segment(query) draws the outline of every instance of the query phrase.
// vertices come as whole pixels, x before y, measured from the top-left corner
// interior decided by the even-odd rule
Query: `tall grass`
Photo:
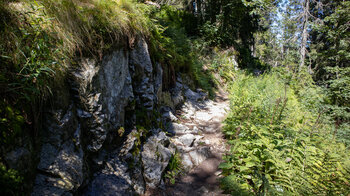
[[[114,44],[119,44],[125,40],[129,40],[130,47],[137,36],[149,36],[152,23],[146,15],[147,8],[149,9],[146,5],[137,3],[130,0],[67,0],[59,1],[47,0],[43,0],[40,2],[44,7],[48,17],[53,17],[54,19],[51,28],[50,26],[51,31],[57,34],[57,38],[63,41],[64,47],[66,49],[70,52],[74,52],[84,50],[89,53],[94,55],[97,54],[101,55],[104,50],[109,48]]]

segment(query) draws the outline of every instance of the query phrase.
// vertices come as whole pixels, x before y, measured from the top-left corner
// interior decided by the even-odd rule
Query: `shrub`
[[[23,179],[18,173],[16,170],[11,169],[7,169],[4,165],[0,163],[0,185],[1,189],[0,193],[3,195],[19,195],[19,189],[22,183]]]

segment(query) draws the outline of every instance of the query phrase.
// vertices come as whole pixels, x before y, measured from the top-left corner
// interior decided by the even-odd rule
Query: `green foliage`
[[[23,180],[23,177],[20,176],[16,170],[11,169],[7,169],[4,165],[0,163],[0,186],[1,188],[0,193],[3,195],[19,195],[19,189],[22,184]]]
[[[47,98],[51,92],[50,84],[52,84],[49,78],[59,71],[60,58],[64,58],[59,48],[60,44],[53,36],[54,35],[46,31],[41,27],[50,24],[50,18],[42,18],[43,7],[33,3],[26,8],[29,12],[22,13],[17,9],[21,9],[25,5],[15,4],[8,4],[2,1],[0,7],[1,22],[4,28],[0,30],[2,35],[0,38],[0,62],[2,65],[0,69],[0,88],[2,99],[0,102],[0,118],[2,119],[0,124],[1,134],[1,144],[14,145],[15,138],[27,133],[22,131],[23,128],[28,129],[30,123],[36,120],[40,113],[39,111],[32,116],[28,116],[31,112],[36,110],[37,105]],[[26,121],[28,126],[23,126]]]
[[[141,126],[137,126],[137,131],[135,132],[133,132],[133,136],[136,138],[135,145],[135,146],[132,150],[131,154],[132,154],[134,158],[139,157],[137,158],[141,159],[141,149],[142,145],[145,141],[146,140],[149,133],[149,130],[148,130]]]
[[[208,1],[203,5],[207,10],[202,14],[204,19],[204,24],[202,28],[202,33],[206,40],[216,45],[232,46],[239,38],[245,46],[249,46],[249,43],[252,43],[252,33],[257,30],[258,23],[256,15],[249,13],[253,10],[252,7],[246,4],[242,1],[237,1],[228,0],[224,1]]]
[[[217,1],[215,0],[208,0],[210,1],[200,2],[198,6],[200,10],[200,15],[199,19],[201,24],[200,31],[204,41],[206,42],[211,46],[219,46],[224,48],[233,47],[238,51],[237,55],[240,67],[260,68],[261,64],[253,55],[254,50],[253,47],[255,39],[254,33],[259,32],[263,32],[269,28],[270,19],[279,1],[266,0],[262,1],[228,0]]]
[[[151,51],[153,58],[156,58],[156,61],[174,67],[176,71],[184,70],[188,70],[192,62],[191,52],[190,41],[187,37],[185,29],[183,25],[183,21],[185,21],[186,12],[178,10],[170,6],[162,6],[160,10],[157,10],[152,13],[150,17],[157,21],[158,25],[156,27],[152,32],[153,37],[151,40]]]
[[[325,106],[327,108],[327,112],[335,125],[335,129],[334,135],[337,136],[337,139],[344,142],[349,145],[350,143],[350,83],[350,67],[343,68],[335,67],[327,67],[326,70],[332,76],[326,81],[327,87],[326,91],[327,93],[327,102]]]
[[[107,0],[100,0],[96,1],[92,0],[82,1],[62,0],[64,1],[41,0],[40,3],[44,6],[47,13],[46,17],[53,17],[54,19],[52,27],[57,33],[57,37],[64,42],[66,48],[70,50],[71,53],[77,52],[81,55],[95,55],[101,59],[102,52],[114,45],[121,45],[125,39],[129,41],[125,44],[132,45],[137,36],[149,36],[149,31],[153,25],[146,14],[150,8],[143,4],[137,3],[132,0],[121,0],[117,1]]]
[[[0,122],[0,143],[3,144],[11,144],[14,140],[14,138],[19,136],[22,132],[22,125],[24,124],[25,120],[21,112],[7,104],[3,103],[1,103],[0,112],[1,117]]]
[[[212,94],[213,94],[213,78],[211,73],[203,71],[203,62],[198,60],[201,54],[197,46],[198,41],[190,40],[187,34],[193,34],[196,28],[196,23],[194,16],[182,10],[177,9],[172,6],[163,5],[159,10],[155,10],[150,13],[150,18],[156,22],[155,28],[152,29],[152,35],[150,41],[150,51],[154,63],[160,62],[164,70],[165,80],[165,84],[171,84],[164,87],[169,88],[175,84],[175,72],[181,72],[186,74],[193,78],[197,85]]]
[[[171,158],[167,167],[165,170],[166,172],[164,176],[165,178],[169,179],[170,183],[173,184],[174,184],[177,176],[182,172],[183,168],[180,155],[177,151]]]
[[[236,56],[238,52],[232,48],[224,50],[217,47],[210,48],[208,43],[201,39],[197,39],[193,41],[193,45],[194,49],[198,55],[197,56],[198,61],[201,69],[198,69],[199,80],[204,80],[203,82],[210,86],[210,82],[214,81],[216,85],[222,85],[226,86],[226,84],[232,82],[234,78],[235,72],[238,68],[238,64],[236,60]],[[211,78],[210,80],[204,81],[209,75]],[[203,73],[203,66],[207,70]],[[207,75],[207,77],[204,76]]]
[[[281,76],[280,72],[274,72],[258,77],[247,76],[244,74],[240,74],[230,88],[231,96],[231,111],[225,122],[224,132],[232,147],[230,151],[224,158],[226,162],[220,165],[223,172],[222,188],[233,194],[237,191],[243,190],[248,193],[259,195],[345,195],[350,191],[348,163],[349,151],[342,143],[335,142],[332,138],[331,127],[317,111],[322,97],[312,84],[304,85],[301,81],[287,75]],[[304,98],[298,95],[306,95],[305,90],[312,93]]]
[[[327,99],[325,106],[327,110],[326,111],[335,127],[334,134],[338,140],[342,141],[349,145],[350,125],[350,107],[349,103],[350,99],[350,88],[349,84],[350,80],[350,71],[349,67],[350,55],[350,36],[349,32],[350,8],[350,2],[333,1],[330,8],[324,8],[323,18],[323,22],[316,25],[315,24],[312,32],[314,44],[312,46],[312,60],[315,65],[315,72],[314,77],[316,81],[324,86],[326,91]]]
[[[193,51],[192,54],[193,58],[192,61],[192,65],[190,68],[190,74],[191,78],[193,78],[197,85],[202,88],[209,93],[210,98],[211,97],[213,96],[215,91],[213,88],[217,85],[215,82],[216,78],[212,75],[215,73],[208,69],[205,69],[209,63],[210,66],[211,62],[208,63],[208,59],[203,58],[204,55],[199,48],[203,46],[200,39],[192,42]],[[213,59],[209,60],[210,61]]]
[[[63,58],[58,48],[60,43],[52,37],[54,36],[41,27],[50,24],[50,19],[46,18],[42,18],[43,7],[33,5],[28,9],[32,12],[25,13],[17,17],[15,14],[20,14],[13,11],[6,5],[4,5],[6,9],[1,12],[7,12],[11,15],[5,22],[5,27],[2,33],[1,44],[0,46],[1,60],[3,64],[0,82],[7,85],[2,87],[6,93],[30,101],[39,96],[46,96],[51,91],[47,84],[48,78],[52,76],[55,72],[54,70],[58,63],[58,58]]]

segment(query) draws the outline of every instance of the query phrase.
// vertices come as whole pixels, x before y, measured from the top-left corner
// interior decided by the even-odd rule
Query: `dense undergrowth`
[[[350,192],[350,166],[349,147],[342,142],[343,138],[337,137],[336,130],[327,113],[327,108],[323,105],[326,97],[321,88],[314,85],[309,74],[293,74],[281,68],[258,76],[250,75],[244,72],[237,72],[235,81],[230,87],[231,111],[225,122],[224,132],[232,149],[224,157],[225,162],[219,166],[223,169],[222,189],[233,195],[346,195]]]
[[[349,94],[350,90],[349,81],[349,38],[350,3],[346,1],[333,1],[321,0],[316,2],[307,0],[300,1],[289,0],[285,1],[274,1],[278,4],[264,16],[260,20],[262,28],[265,22],[267,29],[255,34],[255,50],[251,50],[260,59],[254,62],[259,65],[259,61],[268,66],[275,66],[260,76],[258,70],[253,76],[246,72],[235,72],[235,80],[229,87],[231,102],[231,111],[225,122],[224,132],[231,148],[224,158],[226,162],[220,166],[223,170],[222,188],[233,195],[346,195],[350,194],[349,115]],[[267,5],[270,1],[255,1],[250,1]],[[281,10],[274,13],[274,9]],[[281,16],[273,17],[277,13]]]

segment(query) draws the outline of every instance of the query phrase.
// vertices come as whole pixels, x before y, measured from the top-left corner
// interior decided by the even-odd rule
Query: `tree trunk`
[[[303,6],[303,27],[302,38],[300,52],[300,61],[299,70],[300,72],[303,66],[304,66],[306,55],[307,50],[306,45],[307,45],[308,35],[309,11],[309,6],[310,0],[305,0]]]

